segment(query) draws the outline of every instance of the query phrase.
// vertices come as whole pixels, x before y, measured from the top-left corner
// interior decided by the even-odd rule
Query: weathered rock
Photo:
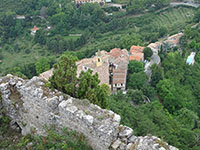
[[[137,139],[137,137],[133,135],[128,139],[129,144],[130,143],[134,143]]]
[[[114,150],[118,150],[116,149],[120,146],[121,142],[118,138],[111,146],[113,149]]]
[[[93,124],[94,118],[90,115],[86,115],[82,117],[84,118],[83,119],[88,125],[92,125]]]
[[[119,137],[123,138],[127,137],[128,139],[133,133],[133,129],[132,129],[128,127],[124,126],[123,128],[125,129],[121,130],[123,131],[119,133]]]
[[[133,130],[130,128],[119,124],[121,117],[113,112],[109,110],[102,109],[98,106],[90,103],[86,100],[79,100],[63,94],[56,90],[51,90],[44,86],[44,83],[38,77],[34,77],[30,80],[24,80],[20,78],[9,75],[5,76],[7,77],[0,78],[0,92],[2,95],[2,99],[0,102],[0,109],[5,108],[8,116],[12,119],[11,125],[13,128],[22,130],[22,134],[25,135],[30,132],[31,128],[35,128],[35,129],[38,134],[45,135],[45,132],[43,128],[44,125],[54,125],[60,130],[64,127],[74,130],[85,135],[87,139],[89,144],[93,147],[94,150],[108,150],[110,146],[115,150],[137,150],[162,150],[162,146],[159,145],[159,138],[153,136],[137,137],[133,135]],[[170,149],[168,150],[177,150],[177,149],[165,143],[163,144]],[[32,144],[33,143],[28,143],[27,147]]]

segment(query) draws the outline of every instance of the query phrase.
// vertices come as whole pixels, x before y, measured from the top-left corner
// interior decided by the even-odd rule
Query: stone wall
[[[44,128],[42,128],[46,125],[55,125],[58,130],[64,127],[82,133],[87,137],[88,143],[92,146],[94,150],[108,150],[109,148],[113,149],[126,150],[152,150],[156,149],[161,150],[177,150],[176,148],[169,145],[158,138],[153,136],[139,137],[134,136],[131,128],[121,125],[120,124],[120,116],[113,112],[109,110],[102,109],[98,106],[90,103],[86,100],[81,100],[73,98],[60,92],[56,90],[52,90],[46,87],[44,82],[39,78],[35,77],[30,80],[24,80],[20,78],[9,75],[5,76],[7,77],[0,78],[0,91],[2,94],[2,99],[0,104],[7,110],[7,115],[11,118],[13,123],[17,123],[20,127],[23,135],[27,135],[33,128],[38,134],[45,135]]]

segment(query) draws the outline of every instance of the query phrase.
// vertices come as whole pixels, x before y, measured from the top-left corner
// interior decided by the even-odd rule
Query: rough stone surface
[[[93,147],[94,150],[108,150],[110,146],[114,150],[176,150],[178,149],[165,143],[158,138],[154,136],[137,137],[133,135],[133,130],[130,128],[119,124],[121,117],[113,112],[109,110],[101,109],[98,105],[90,104],[89,101],[76,99],[62,93],[56,90],[51,90],[44,86],[45,85],[41,79],[37,77],[34,77],[30,80],[24,80],[20,78],[10,75],[6,75],[8,76],[0,78],[0,91],[2,99],[0,102],[0,109],[7,109],[7,115],[12,119],[11,124],[14,127],[22,128],[21,129],[23,135],[30,133],[31,129],[35,128],[37,134],[45,135],[45,132],[43,128],[44,125],[55,125],[58,130],[66,127],[69,129],[74,130],[85,135],[87,139],[89,144]]]

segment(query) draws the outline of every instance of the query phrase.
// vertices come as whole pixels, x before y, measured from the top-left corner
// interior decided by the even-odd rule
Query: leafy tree
[[[199,118],[193,111],[187,109],[187,108],[184,108],[180,109],[177,113],[177,118],[182,125],[183,126],[186,128],[191,128],[189,129],[196,128],[198,127],[196,126],[195,128],[195,124],[198,122],[196,121],[200,119]]]
[[[159,66],[155,64],[153,66],[152,64],[151,71],[152,69],[151,81],[152,82],[150,82],[153,87],[156,87],[156,84],[161,80],[164,78],[164,73],[163,69]]]
[[[89,101],[102,107],[102,108],[106,108],[107,104],[107,99],[106,101],[108,94],[108,90],[109,88],[105,85],[99,85],[100,81],[98,78],[98,74],[92,75],[92,71],[90,70],[86,72],[81,72],[79,79],[79,87],[77,93],[78,97],[83,99],[84,98],[88,99]]]
[[[156,87],[160,98],[165,108],[167,108],[169,112],[173,113],[174,112],[184,107],[187,103],[185,99],[180,94],[184,95],[183,94],[184,91],[181,91],[181,93],[178,92],[180,92],[178,88],[175,86],[174,82],[169,79],[164,79],[160,81],[159,82]]]
[[[70,96],[75,96],[75,93],[77,81],[76,73],[77,71],[76,61],[78,60],[77,57],[69,55],[62,55],[57,65],[54,66],[53,76],[50,79],[50,81],[53,87],[57,88],[57,89],[66,93],[67,94],[72,95]]]
[[[142,41],[139,35],[134,33],[134,34],[124,36],[117,45],[117,47],[123,48],[130,49],[131,46],[134,45],[141,45]]]
[[[150,60],[150,58],[153,54],[152,50],[150,49],[152,48],[147,47],[146,48],[145,47],[143,51],[144,55],[144,59]]]
[[[133,60],[129,62],[128,69],[128,73],[130,74],[137,73],[143,71],[144,71],[144,63],[134,60]]]
[[[145,96],[143,95],[142,91],[138,90],[128,90],[127,95],[129,100],[133,102],[133,103],[137,105],[142,104],[144,104],[145,100]]]
[[[144,86],[146,85],[147,81],[147,77],[145,73],[144,72],[140,72],[138,73],[134,73],[129,76],[128,83],[127,84],[128,88],[136,89],[140,89]]]
[[[150,86],[151,85],[148,84],[144,85],[141,89],[141,90],[146,97],[148,97],[149,100],[154,100],[155,97],[157,93],[156,92],[155,88]]]
[[[45,58],[41,58],[39,59],[38,59],[35,65],[36,71],[38,75],[50,69],[50,63],[49,59]]]
[[[161,27],[159,30],[159,37],[162,37],[168,33],[168,29],[165,27]]]
[[[41,30],[36,31],[36,33],[34,37],[34,39],[36,43],[41,43],[39,44],[44,45],[46,43],[46,39],[45,32],[44,31],[40,29]]]

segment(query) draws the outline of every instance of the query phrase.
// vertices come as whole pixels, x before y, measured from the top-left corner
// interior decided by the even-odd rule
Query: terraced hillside
[[[177,29],[183,28],[186,24],[190,22],[194,16],[195,9],[191,8],[179,7],[180,8],[173,9],[169,11],[164,12],[160,14],[156,15],[154,21],[152,23],[157,27],[164,26],[171,30],[175,29],[179,28]]]
[[[163,27],[164,27],[168,30],[167,33],[171,35],[179,32],[184,29],[187,25],[191,24],[191,22],[193,18],[196,11],[196,9],[187,7],[179,7],[177,8],[169,8],[160,12],[152,13],[145,14],[137,16],[125,16],[126,18],[127,26],[124,28],[120,30],[109,32],[102,35],[98,38],[94,39],[87,44],[83,47],[80,48],[79,51],[87,51],[91,50],[95,51],[95,50],[103,48],[104,49],[115,47],[117,43],[119,43],[123,37],[124,38],[128,34],[134,33],[138,33],[144,39],[147,35],[148,32],[149,34],[153,33],[157,34],[159,29]]]
[[[187,7],[181,7],[177,8],[168,8],[164,10],[158,11],[160,12],[149,13],[138,15],[129,15],[125,14],[118,17],[112,16],[116,21],[106,23],[100,28],[97,27],[96,31],[93,36],[89,39],[85,45],[76,48],[75,52],[77,52],[78,57],[81,58],[85,57],[89,57],[95,53],[98,49],[102,49],[109,50],[115,47],[119,47],[120,43],[126,41],[127,45],[136,44],[140,45],[143,43],[144,45],[152,42],[151,37],[155,36],[155,41],[157,41],[160,28],[165,27],[167,30],[166,34],[173,34],[179,32],[184,29],[185,26],[191,23],[190,21],[192,20],[195,13],[196,9]],[[14,67],[29,64],[34,64],[37,59],[41,57],[52,56],[56,55],[50,52],[47,47],[37,44],[35,45],[33,37],[30,39],[22,37],[25,35],[20,35],[17,39],[12,41],[11,44],[7,44],[2,48],[0,52],[3,57],[2,61],[0,64],[0,75],[4,73]],[[134,41],[135,40],[129,41],[135,37],[131,37],[131,33],[138,34],[142,38],[142,42]],[[107,26],[118,26],[110,32],[110,30],[102,32],[101,30],[107,28]],[[125,47],[124,45],[120,48],[126,48],[129,46]],[[77,37],[73,37],[72,39],[77,39]],[[0,13],[2,7],[0,5]],[[70,37],[65,37],[66,40]],[[29,29],[25,29],[28,31],[31,31]],[[2,4],[6,6],[6,3]],[[2,2],[6,2],[5,0]],[[120,24],[116,23],[120,22]],[[61,54],[57,54],[57,56]]]

